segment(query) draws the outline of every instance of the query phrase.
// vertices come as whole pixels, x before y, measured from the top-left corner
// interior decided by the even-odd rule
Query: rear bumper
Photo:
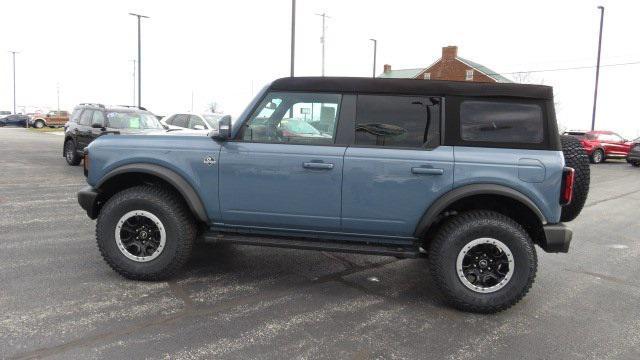
[[[89,218],[93,219],[97,218],[99,209],[98,204],[98,198],[99,192],[94,188],[90,186],[86,186],[79,191],[77,195],[78,197],[78,202],[80,205],[86,212]]]
[[[572,230],[562,223],[552,224],[544,225],[543,229],[545,236],[544,242],[540,245],[545,252],[554,253],[560,252],[567,253],[569,249],[572,238]]]

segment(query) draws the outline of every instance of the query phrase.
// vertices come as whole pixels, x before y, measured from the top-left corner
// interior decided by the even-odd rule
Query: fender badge
[[[216,160],[215,157],[211,156],[206,156],[203,161],[204,164],[209,166],[214,165],[216,164]]]

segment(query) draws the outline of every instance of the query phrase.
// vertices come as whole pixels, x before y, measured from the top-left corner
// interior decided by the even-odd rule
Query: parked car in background
[[[200,131],[204,134],[208,133],[209,131],[217,129],[218,120],[224,115],[220,114],[216,114],[206,113],[202,114],[190,113],[176,113],[163,118],[160,122],[165,125],[170,129],[187,129]]]
[[[26,127],[27,122],[30,120],[29,116],[20,114],[11,114],[11,115],[0,117],[0,126],[13,126]]]
[[[6,116],[10,115],[13,113],[10,111],[0,111],[0,118],[2,118]]]
[[[55,126],[63,126],[69,119],[69,111],[50,111],[46,114],[42,114],[42,113],[34,115],[29,123],[31,127],[38,128],[42,128],[46,126],[54,127]]]
[[[636,167],[640,167],[640,137],[639,137],[634,140],[633,139],[633,144],[627,157],[627,162]]]
[[[613,158],[623,159],[627,158],[633,142],[626,140],[621,136],[614,132],[610,131],[589,131],[571,130],[563,132],[563,135],[567,135],[579,138],[583,147],[589,156],[592,163],[597,164]]]
[[[165,129],[152,113],[143,108],[123,106],[106,106],[102,104],[82,103],[75,108],[69,120],[64,126],[65,135],[64,140],[63,155],[69,165],[78,165],[82,158],[83,149],[98,137],[107,134],[135,134],[161,131]]]

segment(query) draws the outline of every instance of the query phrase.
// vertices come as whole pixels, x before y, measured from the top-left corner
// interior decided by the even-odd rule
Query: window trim
[[[448,98],[446,106],[447,115],[444,138],[445,138],[444,144],[452,146],[465,146],[470,147],[493,148],[532,149],[535,150],[557,150],[556,144],[551,142],[550,113],[549,103],[545,100],[531,99],[521,99],[501,97],[466,97],[452,96]],[[471,141],[462,139],[461,132],[461,120],[460,115],[461,105],[465,100],[472,101],[501,102],[506,102],[522,104],[532,104],[540,106],[542,112],[543,138],[540,143],[506,142],[476,141]]]

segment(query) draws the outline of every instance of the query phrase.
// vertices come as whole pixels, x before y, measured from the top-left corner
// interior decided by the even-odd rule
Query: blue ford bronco
[[[129,279],[154,280],[170,277],[188,260],[197,238],[205,241],[393,256],[400,258],[427,257],[433,279],[452,306],[469,311],[490,313],[506,309],[520,300],[529,291],[537,271],[536,244],[546,252],[567,252],[573,233],[563,224],[579,215],[588,190],[588,160],[578,144],[568,142],[565,149],[557,128],[552,89],[548,86],[392,79],[302,77],[277,79],[263,89],[236,120],[227,116],[219,120],[219,128],[205,137],[170,135],[100,136],[84,150],[84,170],[89,185],[78,193],[78,201],[91,219],[97,219],[96,234],[99,251],[113,269]]]

